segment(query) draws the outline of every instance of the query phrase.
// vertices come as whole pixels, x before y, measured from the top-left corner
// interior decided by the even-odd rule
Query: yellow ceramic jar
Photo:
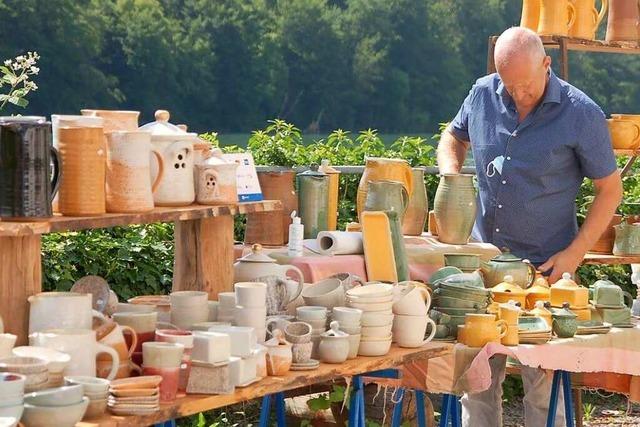
[[[561,279],[551,286],[550,293],[550,297],[551,305],[555,307],[562,307],[563,303],[568,302],[572,310],[575,308],[579,309],[588,307],[589,292],[587,288],[577,285],[571,278],[571,274],[567,273],[564,273]]]
[[[533,309],[536,305],[536,301],[549,301],[550,297],[550,291],[549,286],[547,280],[541,275],[535,279],[534,284],[530,288],[526,290],[526,309],[529,310]]]
[[[506,275],[504,278],[504,282],[498,284],[491,289],[494,301],[500,303],[507,303],[511,300],[521,304],[521,308],[525,306],[526,296],[526,291],[514,283],[514,278],[510,275]]]

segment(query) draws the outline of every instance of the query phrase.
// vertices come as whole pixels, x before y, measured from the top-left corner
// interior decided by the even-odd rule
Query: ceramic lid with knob
[[[262,252],[262,245],[258,244],[254,244],[251,249],[251,253],[244,256],[237,261],[243,262],[266,263],[277,263],[277,261],[269,256]]]
[[[342,331],[340,331],[339,326],[339,322],[337,321],[332,321],[330,324],[330,329],[320,335],[324,338],[345,338],[349,336],[350,335]]]
[[[519,262],[523,261],[523,259],[518,257],[510,252],[510,249],[505,247],[506,248],[502,248],[502,253],[492,258],[491,257],[491,261],[502,262]]]
[[[578,288],[579,286],[572,278],[571,274],[567,272],[566,272],[562,274],[562,278],[556,282],[553,286],[554,287],[565,288]]]
[[[577,318],[577,315],[570,310],[570,303],[566,302],[562,304],[562,308],[554,309],[552,309],[552,314],[553,318]]]
[[[504,275],[504,281],[496,285],[492,288],[492,292],[507,292],[515,294],[521,294],[525,295],[526,291],[516,284],[515,285],[513,276],[509,275]]]
[[[195,142],[199,142],[200,140],[196,133],[191,133],[187,132],[180,127],[169,122],[170,114],[167,110],[156,110],[155,115],[156,121],[148,123],[140,127],[139,130],[150,132],[152,135],[152,139],[160,139],[183,140]]]

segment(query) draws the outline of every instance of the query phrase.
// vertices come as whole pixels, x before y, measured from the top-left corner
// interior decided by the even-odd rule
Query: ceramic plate
[[[292,364],[290,370],[293,371],[300,371],[313,370],[318,368],[320,364],[320,362],[316,360],[312,359],[311,359],[307,362],[298,364],[296,363]]]
[[[637,326],[634,324],[613,324],[612,326],[615,328],[634,328]]]
[[[550,329],[547,324],[545,320],[539,317],[520,317],[518,320],[518,330],[531,333],[534,332],[550,332]]]
[[[547,338],[534,338],[520,339],[519,342],[521,344],[529,344],[538,345],[545,344],[550,341],[551,337]]]
[[[460,274],[463,272],[459,268],[452,266],[447,266],[442,268],[441,268],[432,274],[426,282],[433,285],[439,284],[438,283],[443,280],[447,277],[454,274]]]
[[[120,379],[111,381],[110,388],[115,390],[132,389],[137,389],[154,388],[158,387],[161,381],[162,381],[162,377],[158,375],[153,375],[151,376],[144,376],[128,378]]]
[[[152,414],[159,411],[159,406],[151,409],[141,408],[126,408],[128,409],[121,408],[109,407],[110,412],[116,415],[145,415]]]
[[[116,403],[114,404],[120,403],[124,404],[129,403],[159,403],[159,396],[157,393],[156,395],[145,397],[141,396],[131,397],[117,397],[111,396],[107,399],[111,402]]]
[[[594,304],[591,300],[591,302],[596,308],[601,309],[621,309],[628,308],[624,305],[610,305]]]
[[[158,393],[158,388],[134,389],[125,389],[117,390],[111,389],[109,390],[111,394],[117,397],[140,397],[153,396]]]

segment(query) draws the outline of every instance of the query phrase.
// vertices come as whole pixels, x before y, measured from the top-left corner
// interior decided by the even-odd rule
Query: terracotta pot
[[[523,0],[522,12],[521,17],[520,26],[528,28],[534,31],[537,31],[539,23],[540,12],[541,0]]]
[[[624,119],[618,114],[617,118],[607,119],[609,129],[611,137],[612,145],[614,149],[636,149],[640,143],[640,124],[634,120]]]
[[[601,6],[599,11],[595,6],[596,0],[573,0],[573,4],[575,8],[576,17],[573,24],[569,29],[569,36],[579,38],[594,40],[596,37],[597,30],[607,10],[608,4],[608,0],[601,0]]]
[[[610,254],[612,253],[615,237],[615,231],[614,227],[622,222],[623,216],[616,213],[613,217],[608,227],[591,249],[590,252],[602,253],[606,254]]]
[[[138,131],[118,131],[107,134],[106,202],[107,212],[144,212],[154,209],[153,194],[164,174],[164,164],[161,154],[156,150],[152,149],[150,133]],[[150,156],[151,152],[156,158],[159,165],[159,172],[152,185],[150,177]]]
[[[420,168],[412,168],[413,180],[413,190],[410,196],[409,203],[403,219],[403,235],[409,235],[420,236],[424,230],[429,208],[426,187],[424,183],[424,169]]]
[[[574,23],[576,17],[575,6],[568,0],[541,0],[539,22],[537,32],[541,35],[554,35],[567,36],[569,29]]]
[[[339,182],[340,172],[336,169],[330,166],[328,160],[323,160],[319,170],[329,176],[329,200],[327,212],[327,230],[332,231],[337,229],[338,204],[339,198]]]
[[[375,158],[371,157],[366,159],[365,168],[358,187],[357,194],[357,211],[359,218],[364,208],[366,198],[368,190],[369,182],[384,180],[401,182],[404,186],[407,194],[412,194],[413,188],[413,179],[411,167],[407,161],[399,159]]]
[[[640,37],[639,33],[640,29],[640,18],[639,5],[637,0],[609,0],[609,12],[606,36],[606,41],[616,41],[637,42]]]
[[[296,172],[292,171],[283,171],[279,172],[259,172],[258,176],[264,200],[281,200],[283,207],[283,211],[255,213],[247,215],[247,220],[244,240],[245,244],[249,244],[258,243],[266,245],[282,246],[288,242],[288,227],[291,221],[290,217],[291,212],[298,209],[298,200],[294,184]]]
[[[105,141],[102,129],[98,127],[61,127],[59,131],[59,151],[62,164],[61,170],[64,177],[60,186],[58,208],[63,215],[74,216],[98,215],[106,213],[105,185],[106,165],[106,152]]]
[[[457,244],[466,244],[472,231],[476,214],[476,195],[473,183],[473,175],[455,174],[445,174],[441,178],[435,197],[434,206],[439,240],[444,243]]]
[[[105,134],[116,131],[135,131],[138,127],[138,119],[141,112],[135,111],[109,110],[82,109],[80,113],[84,116],[94,116],[103,118],[104,122],[103,126]]]

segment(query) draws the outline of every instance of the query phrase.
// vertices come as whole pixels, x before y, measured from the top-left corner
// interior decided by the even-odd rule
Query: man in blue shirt
[[[554,283],[565,272],[573,274],[587,252],[606,229],[622,198],[622,186],[610,140],[607,124],[602,110],[583,92],[556,77],[550,68],[551,58],[547,56],[540,38],[528,29],[517,27],[505,31],[498,39],[495,49],[496,74],[480,78],[472,88],[455,118],[441,138],[438,149],[438,163],[441,174],[459,173],[470,146],[476,163],[479,198],[473,238],[508,248],[517,256],[528,259],[542,271],[548,273],[550,283]],[[501,383],[504,379],[505,357],[496,357],[491,360],[493,377],[492,387],[485,392],[463,397],[463,425],[476,426],[501,426]],[[522,374],[525,391],[525,425],[538,427],[545,424],[551,383],[549,375],[541,370],[523,367]],[[596,195],[582,227],[578,231],[575,200],[584,177],[593,179]],[[564,425],[563,414],[559,413],[555,425]]]

